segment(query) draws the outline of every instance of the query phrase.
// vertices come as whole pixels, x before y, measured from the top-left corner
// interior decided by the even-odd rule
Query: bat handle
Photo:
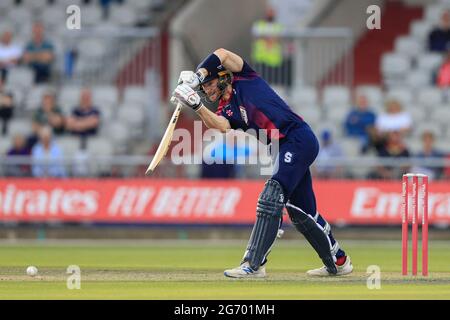
[[[176,105],[178,102],[177,97],[176,99],[173,95],[170,99],[170,101],[171,103]]]

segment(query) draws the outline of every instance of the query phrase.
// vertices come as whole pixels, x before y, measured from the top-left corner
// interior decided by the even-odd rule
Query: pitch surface
[[[278,241],[269,257],[266,279],[244,280],[227,279],[223,275],[223,270],[239,263],[246,243],[241,241],[179,241],[130,242],[77,242],[0,244],[0,299],[450,299],[450,242],[442,241],[430,242],[430,277],[401,277],[401,241],[340,241],[351,257],[355,268],[353,274],[341,277],[321,278],[306,277],[306,270],[320,266],[320,260],[308,245],[301,241]],[[68,290],[66,284],[67,278],[66,269],[69,265],[78,265],[81,270],[81,290]],[[368,276],[367,268],[374,265],[380,267],[381,289],[369,289],[367,285]],[[26,276],[25,270],[28,265],[36,265],[40,271],[37,277]]]

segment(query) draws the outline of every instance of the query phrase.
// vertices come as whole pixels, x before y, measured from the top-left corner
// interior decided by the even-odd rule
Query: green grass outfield
[[[284,299],[450,299],[450,242],[440,241],[430,242],[430,276],[426,278],[420,277],[401,277],[401,258],[400,241],[340,241],[353,260],[355,269],[353,274],[342,277],[320,278],[310,278],[305,275],[306,270],[320,266],[320,262],[315,253],[304,241],[278,241],[271,254],[267,268],[268,275],[267,279],[240,280],[224,278],[223,269],[239,264],[246,241],[184,241],[128,242],[68,242],[33,244],[14,244],[0,243],[0,299]],[[66,267],[74,264],[81,268],[81,290],[69,290],[66,286]],[[381,289],[368,290],[366,269],[370,265],[378,265],[381,270]],[[40,274],[34,278],[24,274],[28,265],[36,265]]]

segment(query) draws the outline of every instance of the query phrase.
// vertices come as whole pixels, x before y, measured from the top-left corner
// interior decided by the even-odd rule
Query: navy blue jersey
[[[265,129],[269,143],[271,139],[282,138],[289,134],[290,131],[300,126],[304,123],[303,119],[291,110],[291,109],[259,75],[244,61],[244,64],[241,72],[234,73],[232,85],[233,90],[231,98],[226,101],[221,99],[216,113],[226,118],[230,123],[231,128],[244,130],[253,129],[258,133],[259,129]]]
[[[97,108],[93,107],[90,108],[84,111],[81,107],[77,107],[72,111],[72,115],[77,118],[83,118],[92,116],[96,116],[98,117],[100,116],[100,112]],[[94,127],[81,132],[76,133],[79,134],[83,136],[86,135],[95,135],[97,132],[98,127]]]

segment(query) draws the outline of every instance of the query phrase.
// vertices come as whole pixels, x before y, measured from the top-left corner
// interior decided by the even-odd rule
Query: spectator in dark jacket
[[[378,150],[378,156],[382,159],[392,159],[393,162],[397,158],[406,158],[410,157],[410,153],[406,146],[400,131],[391,131],[387,133],[385,142]],[[397,179],[401,177],[405,173],[410,169],[407,167],[403,167],[387,165],[382,165],[377,167],[375,173],[374,171],[368,178],[377,179]]]
[[[432,131],[426,131],[422,133],[422,150],[416,156],[424,160],[429,159],[437,159],[445,157],[445,153],[437,149],[435,145],[435,137]],[[443,172],[443,168],[434,166],[424,166],[421,162],[418,167],[413,171],[417,172],[421,172],[426,174],[430,176],[430,178],[439,178]]]
[[[27,44],[23,58],[23,62],[28,65],[33,69],[35,76],[35,83],[44,83],[49,81],[51,76],[51,69],[55,58],[54,53],[54,48],[52,43],[45,39],[44,32],[44,27],[42,23],[37,22],[33,25],[32,36],[32,40]]]
[[[7,134],[8,124],[13,115],[14,110],[14,106],[13,95],[5,90],[4,91],[3,81],[0,77],[0,137],[1,135],[5,135]]]
[[[7,155],[9,159],[16,157],[23,157],[30,156],[30,150],[27,145],[27,142],[25,137],[21,135],[16,135],[13,139],[13,146],[8,150]],[[31,172],[31,168],[29,164],[6,164],[5,167],[5,172],[7,176],[13,176],[20,177],[29,176]]]
[[[90,89],[84,88],[81,93],[79,106],[74,109],[71,116],[68,117],[66,123],[66,129],[74,134],[84,138],[92,135],[96,135],[99,127],[100,121],[100,113],[98,109],[93,106],[92,99],[92,95]]]
[[[48,91],[43,95],[41,107],[35,111],[33,115],[33,126],[37,127],[34,132],[38,132],[41,127],[46,126],[50,126],[55,134],[58,135],[62,134],[64,131],[65,120],[62,112],[60,108],[56,104],[55,95],[53,91]]]
[[[428,46],[430,51],[439,52],[443,52],[447,51],[450,40],[450,12],[445,10],[442,14],[440,21],[440,26],[433,29],[428,38]]]

